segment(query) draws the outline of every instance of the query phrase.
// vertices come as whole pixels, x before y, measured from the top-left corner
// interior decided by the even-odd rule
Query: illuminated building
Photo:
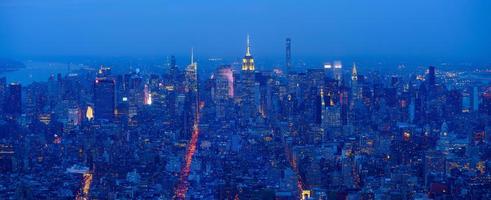
[[[144,94],[144,83],[143,78],[138,75],[136,75],[131,77],[131,86],[129,92],[128,98],[129,110],[128,114],[130,118],[131,118],[137,115],[139,110],[144,104],[145,97]]]
[[[14,165],[13,161],[15,160],[14,155],[15,157],[15,150],[13,146],[9,144],[0,144],[0,172],[4,173],[7,172],[12,172],[14,169]]]
[[[213,99],[215,103],[216,109],[216,116],[219,118],[225,117],[227,108],[231,105],[227,105],[229,104],[234,95],[234,79],[232,70],[231,66],[227,65],[228,66],[221,66],[217,71],[214,76],[214,82]]]
[[[437,144],[437,148],[436,149],[443,152],[444,154],[448,154],[451,145],[450,143],[450,139],[448,127],[448,126],[445,120],[441,125],[439,139]]]
[[[334,76],[334,68],[332,64],[328,62],[329,63],[324,63],[323,67],[325,72],[326,77],[330,79],[336,80]]]
[[[46,125],[48,125],[51,121],[51,114],[41,114],[38,116],[38,120]]]
[[[353,81],[357,81],[358,79],[358,74],[356,66],[356,64],[354,63],[352,68],[351,79]]]
[[[250,43],[249,36],[247,36],[247,42],[246,53],[242,61],[242,68],[240,77],[239,88],[239,93],[238,97],[239,101],[239,105],[242,111],[240,113],[244,116],[240,117],[245,120],[249,118],[254,116],[257,112],[255,98],[255,93],[256,89],[255,82],[255,66],[254,59],[251,54],[250,47]]]
[[[250,49],[250,42],[249,35],[247,35],[247,40],[246,55],[244,57],[242,61],[242,70],[245,71],[255,71],[255,67],[254,60],[251,54]]]
[[[198,66],[194,59],[194,49],[191,49],[191,56],[190,63],[187,67],[185,73],[185,81],[184,85],[185,89],[185,98],[183,110],[184,118],[184,124],[183,138],[189,138],[188,135],[192,132],[193,126],[197,117],[196,115],[197,113],[199,101],[198,100],[199,96],[198,89],[198,73],[197,68]]]
[[[358,73],[357,69],[356,64],[353,64],[351,76],[351,88],[352,106],[353,106],[359,101],[361,101],[363,96],[363,88],[360,82]]]
[[[198,82],[197,77],[197,62],[194,61],[194,52],[192,48],[191,53],[191,62],[187,67],[185,73],[185,91],[188,92],[193,92],[193,93],[197,92],[198,88],[197,83]]]
[[[256,73],[256,80],[255,80],[259,86],[259,89],[258,94],[256,98],[258,98],[258,112],[264,117],[269,116],[272,112],[272,90],[271,86],[273,81],[272,78],[272,74],[267,72]]]
[[[82,115],[80,109],[77,107],[70,107],[72,108],[68,108],[68,118],[67,123],[71,126],[75,126],[79,125],[81,121],[81,117]]]
[[[89,121],[93,120],[94,116],[93,112],[93,108],[91,106],[87,106],[86,112],[86,116],[85,116],[88,121]]]
[[[342,80],[342,65],[341,61],[335,61],[334,64],[334,68],[332,69],[333,71],[333,76],[335,80],[340,81]]]
[[[148,85],[145,84],[144,89],[144,104],[147,105],[152,105],[152,95],[150,90],[148,86]]]
[[[479,109],[481,113],[486,114],[491,116],[491,87],[488,87],[486,91],[481,95],[482,101],[481,99],[481,104],[479,105]]]
[[[309,190],[302,190],[302,195],[301,193],[302,198],[300,199],[304,200],[308,200],[311,196],[311,191]]]
[[[337,128],[341,127],[342,124],[341,119],[341,107],[337,104],[335,104],[334,99],[333,101],[334,96],[332,96],[330,92],[326,97],[324,94],[321,94],[321,96],[323,104],[323,112],[322,114],[323,118],[322,120],[323,128],[334,129],[332,128]],[[323,92],[321,89],[321,93],[324,93]],[[327,100],[327,104],[325,103]]]

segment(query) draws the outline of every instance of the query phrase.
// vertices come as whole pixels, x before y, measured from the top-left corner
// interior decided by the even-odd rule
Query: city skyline
[[[246,1],[150,0],[146,1],[114,0],[28,0],[22,1],[0,0],[0,199],[72,199],[77,200],[106,199],[199,200],[378,200],[383,199],[404,200],[491,199],[491,56],[491,17],[489,1],[418,0],[407,2],[386,0],[363,2],[352,0],[336,1],[250,0]]]

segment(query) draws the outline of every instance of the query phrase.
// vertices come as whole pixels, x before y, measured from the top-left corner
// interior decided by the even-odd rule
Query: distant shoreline
[[[16,71],[20,69],[26,68],[26,64],[20,61],[9,59],[4,59],[0,58],[0,73],[4,73],[9,72]]]
[[[44,82],[48,81],[48,80],[51,75],[62,74],[64,75],[68,73],[72,70],[77,70],[81,67],[78,65],[73,65],[70,70],[66,63],[49,62],[45,62],[25,61],[23,63],[23,67],[14,68],[0,69],[0,77],[6,77],[7,82],[15,82],[20,83],[24,85],[28,85],[34,82]]]

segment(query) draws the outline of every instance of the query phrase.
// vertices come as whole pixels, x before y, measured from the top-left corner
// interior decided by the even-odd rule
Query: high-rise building
[[[456,90],[452,90],[448,92],[446,96],[446,101],[444,107],[445,113],[443,113],[449,117],[453,117],[457,114],[462,112],[463,97],[460,91]]]
[[[197,84],[198,83],[197,76],[197,64],[194,60],[194,51],[192,48],[191,53],[191,62],[187,67],[185,73],[185,91],[188,92],[197,92],[198,87]]]
[[[22,104],[21,85],[18,83],[10,83],[9,87],[4,106],[5,113],[11,116],[19,116],[22,112]]]
[[[340,81],[342,80],[342,65],[341,61],[335,61],[334,64],[332,71],[333,69],[333,76],[335,80]]]
[[[216,106],[216,114],[217,118],[225,117],[227,107],[229,107],[228,102],[233,98],[234,94],[234,79],[232,69],[230,65],[226,65],[224,66],[220,66],[217,70],[214,77],[214,81],[213,100]]]
[[[177,77],[178,77],[179,69],[178,69],[176,64],[176,60],[175,56],[171,56],[169,64],[169,74],[172,82],[176,81]]]
[[[267,72],[263,72],[256,74],[256,82],[258,86],[258,90],[257,99],[258,112],[264,117],[270,116],[272,111],[272,87],[273,83],[272,74]]]
[[[428,70],[428,83],[430,87],[431,87],[435,86],[436,82],[435,72],[435,68],[434,66],[430,66]]]
[[[242,111],[241,114],[244,114],[243,119],[255,116],[257,112],[255,98],[255,93],[256,89],[255,82],[255,66],[254,59],[251,54],[250,49],[250,43],[249,36],[247,36],[247,42],[246,53],[242,61],[242,68],[240,80],[240,90],[238,98],[240,103],[240,107]]]
[[[115,107],[115,81],[108,77],[97,77],[95,81],[94,88],[94,110],[95,116],[94,114],[96,120],[107,120],[111,121],[114,119]]]
[[[285,64],[286,70],[289,72],[291,72],[292,63],[291,62],[291,40],[290,38],[286,38],[286,56],[285,60],[286,58]]]
[[[486,114],[491,116],[491,87],[490,87],[482,94],[481,99],[482,97],[481,105],[479,107],[479,111],[480,109],[481,113]]]
[[[144,92],[145,88],[145,83],[142,76],[140,74],[136,73],[131,73],[124,76],[125,86],[125,97],[127,97],[128,107],[128,115],[129,119],[130,119],[137,115],[138,111],[145,105],[145,96]]]
[[[479,91],[477,86],[474,86],[472,89],[472,111],[475,112],[479,110]]]
[[[195,62],[194,57],[194,52],[192,48],[191,53],[191,63],[187,67],[185,73],[185,84],[184,82],[185,90],[185,97],[183,115],[184,113],[184,131],[185,135],[191,132],[197,118],[199,106],[198,80],[197,62]],[[187,138],[187,136],[184,137]]]
[[[361,99],[362,97],[362,91],[363,93],[362,87],[360,83],[358,72],[356,65],[357,64],[353,64],[351,76],[352,95],[353,102]]]
[[[242,71],[245,72],[253,72],[255,71],[255,67],[254,60],[251,54],[250,49],[250,42],[249,35],[247,35],[247,39],[246,54],[243,59],[242,66]]]
[[[334,102],[334,96],[330,93],[327,94],[327,97],[324,93],[323,89],[322,88],[320,92],[321,98],[321,105],[322,127],[326,129],[338,128],[342,125],[341,116],[341,107]]]
[[[358,79],[358,74],[356,66],[356,64],[353,64],[351,78],[352,81],[357,81]]]
[[[4,106],[3,106],[4,104],[7,92],[6,78],[5,77],[1,77],[0,80],[0,115],[3,114],[4,110]]]
[[[329,63],[324,63],[324,68],[325,74],[327,78],[335,80],[334,79],[333,67],[332,64],[328,62]]]
[[[8,172],[12,172],[14,170],[14,166],[13,166],[15,159],[15,149],[13,145],[9,144],[0,144],[0,172],[4,173]]]

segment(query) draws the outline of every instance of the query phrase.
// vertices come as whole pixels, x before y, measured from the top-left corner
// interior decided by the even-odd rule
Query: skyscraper
[[[481,97],[482,99],[481,105],[479,106],[480,112],[484,114],[491,115],[491,87],[489,87],[489,89],[488,87],[484,93],[483,92]]]
[[[353,64],[352,70],[352,74],[351,77],[352,81],[357,81],[358,79],[358,75],[357,71],[356,64]]]
[[[332,69],[333,71],[333,76],[335,80],[340,81],[342,80],[342,65],[341,61],[335,61],[334,64],[334,68]]]
[[[195,125],[195,121],[198,116],[199,97],[198,88],[198,78],[197,63],[194,59],[194,51],[195,50],[191,49],[191,62],[187,67],[185,73],[185,81],[184,85],[185,87],[185,91],[184,114],[184,131],[185,135],[192,132],[193,125]],[[184,136],[187,138],[189,136]]]
[[[290,38],[286,38],[286,59],[285,66],[287,71],[290,72],[291,72],[291,65],[292,67],[291,58],[291,40]]]
[[[434,66],[430,66],[428,70],[428,83],[430,87],[431,87],[435,86],[436,82],[435,73],[435,68]]]
[[[197,64],[194,60],[194,51],[192,48],[191,53],[191,62],[187,67],[185,73],[185,88],[186,92],[197,92]]]
[[[362,94],[363,90],[362,91],[362,86],[360,83],[358,72],[356,65],[357,64],[353,64],[351,76],[352,95],[353,103],[356,101],[360,100],[362,98]]]
[[[10,83],[9,87],[4,106],[6,114],[10,115],[11,116],[19,116],[22,112],[22,102],[21,89],[21,85],[18,83]]]
[[[4,105],[3,107],[6,98],[7,90],[6,79],[5,77],[1,77],[0,80],[0,114],[3,114],[4,110]]]
[[[245,72],[253,72],[255,71],[255,67],[254,60],[251,54],[250,49],[250,42],[249,35],[247,35],[247,41],[246,54],[243,59],[242,66],[242,71]]]
[[[179,71],[176,64],[176,60],[175,56],[171,56],[169,64],[169,74],[172,80],[172,81],[176,81]]]
[[[115,107],[115,81],[107,77],[97,77],[95,81],[94,88],[94,111],[96,120],[107,120],[111,121],[114,119]]]
[[[214,75],[214,84],[213,99],[215,103],[216,107],[216,114],[217,118],[221,118],[225,117],[227,113],[226,111],[229,106],[229,101],[234,95],[234,89],[233,85],[234,83],[233,73],[232,69],[230,65],[225,65],[219,67]]]
[[[257,112],[256,108],[255,95],[255,66],[254,59],[251,54],[250,49],[250,43],[249,36],[247,36],[247,40],[246,53],[242,61],[242,67],[240,87],[240,93],[239,98],[241,110],[241,114],[245,115],[244,119],[255,116]]]
[[[328,128],[330,132],[333,128],[337,128],[342,125],[341,116],[341,109],[340,105],[335,104],[334,100],[334,96],[330,93],[327,93],[327,97],[325,94],[323,89],[320,89],[320,94],[321,124],[322,128],[323,128],[327,130]]]

